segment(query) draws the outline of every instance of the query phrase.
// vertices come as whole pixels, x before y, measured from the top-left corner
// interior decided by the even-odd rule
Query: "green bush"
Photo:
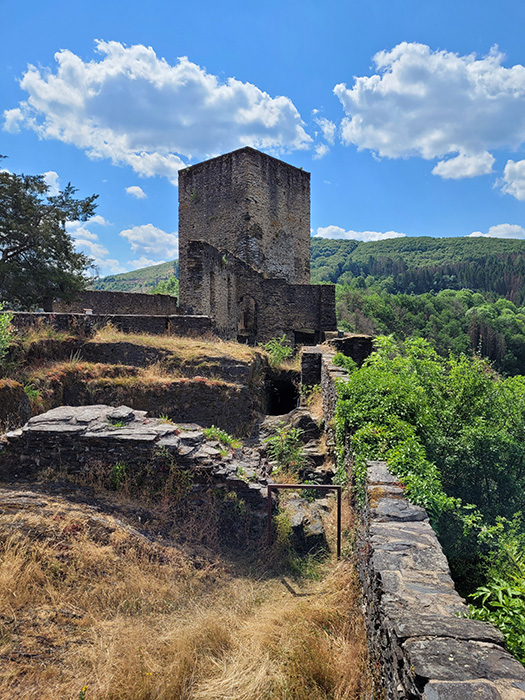
[[[291,357],[293,353],[293,349],[290,345],[285,334],[280,338],[273,338],[262,346],[266,351],[269,354],[270,362],[273,366],[278,366]]]

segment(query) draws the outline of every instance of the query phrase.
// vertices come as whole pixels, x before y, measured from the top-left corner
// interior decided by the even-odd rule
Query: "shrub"
[[[266,351],[269,354],[270,362],[273,366],[278,366],[285,360],[291,357],[293,353],[293,349],[290,345],[285,334],[280,338],[273,338],[262,346]]]

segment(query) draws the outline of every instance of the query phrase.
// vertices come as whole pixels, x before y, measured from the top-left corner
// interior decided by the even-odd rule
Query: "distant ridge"
[[[520,304],[525,302],[525,240],[478,237],[433,238],[429,237],[404,237],[375,242],[360,242],[349,240],[313,238],[311,245],[311,281],[318,283],[328,282],[361,286],[368,286],[375,282],[382,282],[384,290],[394,293],[415,293],[438,292],[444,289],[468,289],[491,292]]]
[[[133,292],[151,292],[159,283],[178,275],[178,260],[175,260],[117,275],[106,276],[98,280],[91,285],[91,288],[98,290]]]
[[[519,303],[525,303],[525,240],[477,237],[456,237],[444,238],[422,237],[405,237],[374,242],[361,242],[353,240],[311,238],[311,278],[314,283],[356,284],[356,277],[369,284],[372,279],[385,282],[387,290],[393,293],[414,293],[437,292],[447,288],[454,289],[468,288],[477,291],[493,292]],[[136,292],[150,292],[160,283],[178,274],[178,261],[176,260],[126,273],[101,278],[91,286],[95,289]]]

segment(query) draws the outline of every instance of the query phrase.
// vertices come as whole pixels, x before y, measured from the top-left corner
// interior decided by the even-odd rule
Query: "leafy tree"
[[[66,231],[66,222],[76,220],[84,221],[94,214],[96,195],[82,199],[75,199],[76,189],[69,183],[64,190],[56,195],[49,195],[49,187],[45,182],[43,176],[17,175],[7,172],[0,172],[0,299],[6,302],[13,308],[29,308],[44,305],[52,298],[59,297],[69,301],[87,284],[88,278],[85,273],[92,263],[86,255],[75,251],[73,241]]]
[[[179,279],[174,275],[166,280],[160,282],[149,292],[152,294],[164,294],[173,296],[178,298],[179,294]]]

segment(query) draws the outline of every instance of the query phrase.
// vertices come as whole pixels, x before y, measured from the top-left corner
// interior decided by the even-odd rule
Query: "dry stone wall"
[[[127,333],[162,335],[162,334],[183,335],[202,335],[212,331],[212,324],[209,317],[194,315],[135,315],[66,313],[44,312],[40,313],[22,312],[12,312],[14,328],[22,330],[29,329],[47,323],[57,330],[62,331],[72,330],[82,333],[88,337],[93,334],[97,327],[102,327],[109,322],[118,330]]]
[[[91,405],[82,407],[62,406],[30,419],[24,427],[4,435],[0,451],[0,478],[4,480],[30,479],[43,470],[57,470],[69,474],[87,475],[98,465],[105,465],[109,468],[118,463],[124,463],[132,469],[134,465],[150,464],[153,478],[155,470],[168,453],[177,469],[191,470],[195,482],[233,490],[253,507],[265,510],[267,497],[266,480],[263,476],[265,465],[257,451],[247,448],[232,451],[223,449],[217,441],[207,440],[200,425],[191,424],[173,424],[149,417],[145,411],[134,410],[126,406]]]
[[[446,559],[424,509],[414,506],[403,497],[403,489],[382,462],[370,462],[368,468],[367,503],[362,512],[358,551],[360,577],[363,589],[370,652],[376,672],[377,694],[391,700],[525,700],[525,668],[505,650],[501,633],[490,625],[466,618],[468,610],[464,600],[456,592]],[[324,346],[319,349],[321,368],[321,383],[326,424],[333,421],[337,396],[336,380],[344,381],[347,373],[330,363],[334,353]],[[313,364],[310,357],[306,366]]]
[[[179,313],[177,300],[174,296],[162,294],[133,293],[129,292],[94,290],[83,290],[73,301],[68,303],[60,300],[54,300],[50,311],[62,313],[85,313],[85,309],[90,309],[94,314],[141,315],[175,315]]]

